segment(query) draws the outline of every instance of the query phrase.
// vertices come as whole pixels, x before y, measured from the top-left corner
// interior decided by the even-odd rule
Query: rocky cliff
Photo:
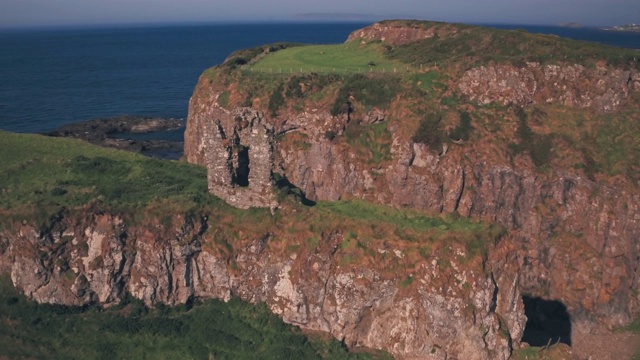
[[[497,265],[493,282],[512,284],[502,289],[514,300],[511,315],[518,319],[524,315],[519,298],[523,293],[566,304],[574,331],[597,333],[629,323],[638,314],[638,279],[640,223],[638,168],[638,142],[627,132],[638,127],[638,96],[640,85],[637,58],[629,51],[622,62],[605,57],[609,48],[601,51],[585,46],[585,53],[578,53],[579,46],[548,37],[518,33],[487,32],[476,28],[429,23],[383,22],[353,33],[348,41],[362,45],[381,42],[387,56],[409,62],[416,73],[405,79],[407,85],[388,97],[388,105],[367,104],[367,94],[358,91],[343,77],[319,90],[321,74],[283,79],[285,101],[278,112],[265,117],[274,128],[276,160],[271,171],[282,174],[311,200],[359,199],[404,208],[415,208],[498,222],[509,229],[512,248],[489,253]],[[249,100],[255,110],[269,112],[267,105],[276,86],[246,86],[246,78],[226,74],[224,66],[202,76],[191,100],[185,150],[188,161],[207,165],[204,155],[213,144],[205,142],[206,125]],[[471,135],[459,136],[464,116],[472,118]],[[330,110],[336,96],[350,107],[342,113]],[[367,87],[385,87],[390,80],[371,77]],[[520,42],[527,39],[540,46],[528,53]],[[440,47],[450,49],[449,58],[438,63]],[[553,47],[555,56],[543,55],[544,47]],[[427,124],[427,136],[418,137],[422,124]],[[519,331],[512,331],[510,340],[517,344]],[[413,53],[432,51],[420,60]],[[515,50],[496,46],[513,42]],[[422,340],[415,338],[411,346],[419,346]],[[430,114],[435,112],[437,119],[429,123]],[[289,91],[299,86],[302,95]]]
[[[493,252],[514,257],[513,242],[497,227],[488,227],[464,221],[443,222],[413,214],[414,226],[426,221],[436,221],[441,228],[452,227],[449,233],[437,228],[422,234],[380,220],[372,230],[369,224],[327,211],[299,208],[281,209],[280,215],[296,220],[291,222],[270,220],[268,211],[234,219],[222,214],[175,216],[170,220],[149,217],[138,225],[129,215],[114,215],[92,206],[75,210],[61,210],[39,228],[26,220],[7,223],[0,233],[3,245],[0,255],[0,268],[10,273],[13,284],[31,298],[46,303],[81,305],[96,303],[106,306],[117,305],[128,293],[148,304],[181,304],[195,299],[239,297],[253,303],[264,302],[286,321],[306,329],[328,332],[351,347],[384,349],[401,358],[426,358],[505,359],[509,357],[512,339],[521,337],[525,321],[515,278],[502,257],[492,258],[468,244],[479,236]],[[458,228],[461,224],[478,230],[469,233]],[[392,209],[386,209],[389,217],[399,216]],[[425,246],[431,247],[428,253],[418,249]],[[417,235],[422,241],[408,240]],[[258,219],[262,224],[250,227]]]
[[[640,130],[638,53],[593,45],[582,45],[546,36],[446,24],[413,22],[385,22],[354,32],[341,52],[347,56],[380,53],[385,64],[371,65],[368,73],[302,72],[298,74],[265,74],[251,68],[274,52],[287,50],[285,45],[259,47],[232,54],[226,62],[203,73],[191,99],[185,139],[185,159],[208,168],[208,191],[243,211],[216,204],[185,211],[139,208],[143,216],[93,205],[63,208],[42,222],[40,214],[6,217],[0,231],[0,271],[10,273],[14,285],[36,301],[80,305],[89,303],[116,304],[129,294],[149,304],[180,304],[194,299],[239,297],[250,302],[264,302],[286,321],[304,329],[328,332],[349,346],[382,349],[403,359],[507,359],[520,345],[529,323],[536,331],[557,323],[553,313],[538,310],[541,301],[556,301],[567,313],[569,333],[559,340],[571,345],[570,332],[600,333],[630,323],[638,313],[640,213],[640,142],[635,135]],[[310,208],[295,202],[287,193],[319,204]]]

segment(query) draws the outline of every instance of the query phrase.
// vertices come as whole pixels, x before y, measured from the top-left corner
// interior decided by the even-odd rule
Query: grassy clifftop
[[[588,66],[593,66],[599,61],[604,61],[611,66],[640,70],[640,50],[625,49],[592,42],[571,40],[552,35],[528,33],[524,30],[505,30],[487,27],[422,21],[384,21],[352,34],[346,43],[334,45],[310,45],[281,43],[242,50],[233,54],[224,62],[223,67],[234,69],[238,67],[251,71],[276,74],[303,73],[328,73],[345,74],[378,70],[417,71],[422,67],[457,64],[464,67],[493,63],[522,64],[526,62],[537,62],[543,64],[579,63]],[[372,61],[377,67],[369,66]]]
[[[443,145],[480,148],[501,156],[503,162],[512,162],[520,155],[531,158],[533,165],[539,169],[551,166],[573,169],[592,179],[621,175],[636,179],[639,170],[640,139],[630,135],[639,131],[638,102],[640,51],[560,38],[552,35],[531,34],[521,30],[504,30],[475,26],[413,21],[386,21],[352,33],[347,43],[334,45],[269,45],[234,53],[225,63],[207,70],[200,81],[209,90],[220,92],[219,105],[228,109],[238,106],[251,106],[267,113],[274,119],[284,119],[310,109],[328,109],[333,117],[348,113],[352,121],[341,136],[335,136],[339,131],[330,128],[325,134],[335,143],[342,143],[361,156],[362,162],[379,163],[391,160],[389,153],[380,154],[376,149],[389,149],[392,137],[383,137],[368,145],[356,140],[368,127],[358,125],[374,107],[386,111],[386,129],[395,128],[394,133],[405,141],[426,142],[435,151],[441,151]],[[476,79],[489,82],[472,88]],[[509,105],[510,97],[518,100]],[[477,69],[477,78],[470,77]],[[468,92],[477,92],[475,99]],[[489,100],[477,100],[487,95]]]

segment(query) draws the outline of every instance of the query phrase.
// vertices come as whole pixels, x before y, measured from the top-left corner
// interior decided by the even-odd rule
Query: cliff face
[[[489,289],[498,284],[498,298],[509,297],[502,306],[510,309],[508,322],[514,344],[520,340],[523,313],[520,297],[523,293],[561,302],[567,307],[574,331],[596,332],[628,324],[638,314],[638,281],[640,218],[638,181],[634,176],[594,174],[586,169],[593,160],[587,151],[571,144],[573,140],[553,135],[554,129],[562,129],[556,119],[573,112],[584,118],[611,116],[636,108],[640,83],[640,75],[633,69],[612,66],[605,61],[599,61],[593,67],[561,61],[556,64],[524,62],[520,65],[494,63],[473,66],[463,71],[457,64],[450,67],[447,96],[467,101],[469,105],[459,105],[463,110],[480,109],[475,129],[483,134],[468,141],[446,142],[438,148],[414,141],[411,133],[416,126],[406,109],[418,104],[415,99],[404,102],[400,94],[386,110],[357,108],[357,96],[351,94],[349,100],[354,106],[353,114],[331,115],[326,103],[309,101],[289,107],[269,119],[279,137],[275,145],[276,160],[272,170],[284,175],[311,200],[332,200],[356,198],[379,203],[446,213],[456,212],[465,217],[499,222],[509,229],[510,244],[488,254],[495,269],[492,281],[485,284]],[[191,100],[185,152],[189,161],[207,165],[199,151],[207,146],[202,135],[207,123],[219,118],[224,109],[218,98],[220,93],[238,91],[202,77]],[[353,33],[348,40],[364,43],[380,40],[391,48],[421,40],[455,35],[459,30],[445,26],[431,28],[383,23]],[[533,149],[530,157],[513,151],[519,132],[516,118],[506,105],[549,111],[548,118],[534,121],[536,139],[548,136],[547,150],[553,146],[554,156],[544,165],[535,162]],[[388,140],[369,139],[388,143],[388,157],[380,161],[373,157],[374,150],[358,148],[358,139],[349,138],[349,127],[357,123],[368,132],[374,122],[388,134]],[[263,98],[255,102],[257,109],[264,109]],[[636,171],[638,166],[631,164],[627,170]],[[424,291],[421,296],[428,298],[434,295]],[[390,319],[373,317],[374,322]]]
[[[500,103],[504,105],[513,104],[524,106],[534,103],[560,104],[568,107],[587,108],[602,112],[612,112],[618,109],[633,93],[637,94],[640,89],[640,75],[629,71],[608,68],[605,63],[601,61],[595,69],[588,69],[581,65],[570,65],[566,66],[550,65],[542,66],[537,63],[528,63],[525,67],[519,68],[511,66],[483,66],[466,71],[458,84],[459,91],[471,100],[480,104]]]
[[[61,211],[43,228],[37,229],[27,221],[17,222],[0,233],[0,237],[9,245],[0,252],[0,268],[10,272],[13,283],[28,296],[40,302],[80,305],[96,303],[106,306],[117,304],[128,293],[150,305],[159,303],[180,304],[194,299],[239,297],[250,302],[264,302],[286,321],[306,329],[328,332],[351,347],[384,349],[401,358],[424,358],[507,359],[510,353],[510,337],[520,338],[525,321],[516,278],[498,263],[515,255],[511,239],[498,237],[491,250],[507,256],[493,259],[480,254],[470,254],[466,247],[451,241],[430,255],[430,260],[410,266],[405,265],[414,261],[415,252],[392,238],[386,237],[383,243],[368,243],[378,261],[370,262],[365,256],[353,262],[344,256],[351,235],[338,228],[326,228],[313,243],[300,243],[294,235],[288,238],[283,231],[269,232],[239,230],[236,234],[225,235],[223,225],[205,217],[174,217],[171,222],[150,218],[137,225],[128,220],[90,208],[73,211]]]
[[[283,157],[285,172],[292,182],[304,190],[307,196],[318,199],[335,200],[345,196],[352,196],[402,207],[412,207],[444,212],[456,211],[463,216],[498,222],[505,225],[523,246],[519,256],[520,266],[517,270],[520,291],[560,300],[567,305],[575,326],[590,331],[600,326],[615,327],[632,321],[638,305],[636,293],[639,284],[636,276],[639,251],[637,240],[640,235],[640,193],[625,180],[615,180],[610,183],[599,184],[571,171],[552,171],[547,174],[534,173],[530,167],[490,163],[481,153],[452,148],[443,156],[439,156],[415,144],[396,155],[399,161],[380,169],[362,167],[348,159],[347,153],[324,142],[312,145],[308,151],[297,153],[287,150]]]

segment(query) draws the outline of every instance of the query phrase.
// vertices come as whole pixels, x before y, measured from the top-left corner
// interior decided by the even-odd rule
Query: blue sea
[[[97,118],[126,114],[181,118],[186,118],[189,99],[199,76],[205,69],[222,62],[234,50],[280,41],[290,41],[316,44],[337,43],[345,41],[349,33],[368,24],[360,23],[302,24],[251,24],[112,28],[0,31],[0,129],[15,132],[41,132],[51,130],[61,125]],[[640,48],[640,34],[611,32],[585,28],[579,29],[557,27],[497,26],[508,29],[523,28],[532,32],[549,33],[581,40],[597,41],[623,47]]]

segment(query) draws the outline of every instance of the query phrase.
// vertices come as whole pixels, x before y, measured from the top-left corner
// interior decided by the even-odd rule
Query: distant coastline
[[[602,30],[609,31],[630,32],[640,32],[640,24],[634,24],[629,24],[604,28],[602,28]]]

